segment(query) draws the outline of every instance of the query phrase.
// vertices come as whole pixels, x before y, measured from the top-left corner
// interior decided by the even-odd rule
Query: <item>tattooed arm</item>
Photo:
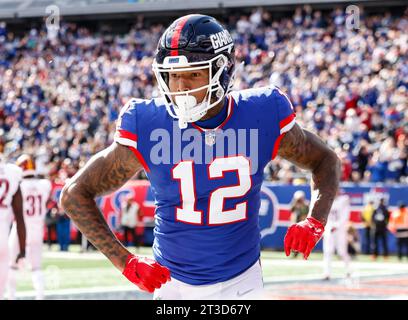
[[[311,208],[308,215],[318,220],[324,225],[327,223],[327,218],[334,199],[337,192],[340,178],[341,168],[340,160],[333,151],[329,148],[324,143],[319,137],[295,124],[295,126],[282,138],[278,153],[283,158],[288,160],[301,168],[312,171],[312,178],[311,182],[312,194]]]
[[[94,199],[98,196],[109,193],[119,188],[135,174],[142,166],[129,148],[114,142],[111,146],[93,156],[84,167],[73,177],[67,182],[62,191],[60,202],[63,208],[86,238],[111,261],[116,268],[123,272],[126,263],[126,259],[130,252],[124,247],[111,231],[96,203]]]

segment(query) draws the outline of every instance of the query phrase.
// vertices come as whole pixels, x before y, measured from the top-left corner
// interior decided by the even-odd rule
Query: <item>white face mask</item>
[[[182,129],[186,128],[188,123],[194,122],[199,120],[206,114],[208,110],[217,105],[227,94],[222,87],[220,83],[220,77],[222,73],[227,66],[229,60],[222,54],[207,61],[203,61],[192,63],[188,63],[186,56],[166,57],[162,65],[154,62],[152,67],[158,82],[159,91],[166,97],[166,106],[167,110],[172,117],[178,119],[179,127]],[[209,71],[209,84],[192,90],[177,92],[171,92],[162,74],[170,72],[182,72],[198,70],[207,70]],[[207,90],[206,95],[201,103],[197,103],[196,98],[191,94],[203,90]],[[213,63],[216,63],[218,70],[214,75],[212,75]]]

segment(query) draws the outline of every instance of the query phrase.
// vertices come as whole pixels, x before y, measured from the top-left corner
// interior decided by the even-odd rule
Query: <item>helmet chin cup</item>
[[[194,112],[196,108],[201,109],[205,108],[206,102],[203,102],[197,105],[197,101],[195,97],[191,95],[176,95],[174,98],[175,102],[174,103],[174,111],[176,116],[179,120],[178,123],[181,130],[187,127],[187,123],[194,122],[199,120],[206,114],[207,110],[204,110],[200,112]]]
[[[195,106],[197,105],[197,101],[195,97],[192,95],[177,95],[179,96],[175,96],[175,103],[178,108],[181,108],[188,111],[189,110],[190,110]]]
[[[187,127],[188,123],[188,122],[183,120],[182,118],[178,118],[178,124],[180,129],[185,129]]]

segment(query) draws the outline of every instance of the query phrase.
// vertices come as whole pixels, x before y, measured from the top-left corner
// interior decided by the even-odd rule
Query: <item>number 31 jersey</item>
[[[226,116],[223,122],[213,129],[205,129],[193,123],[188,124],[187,128],[181,130],[176,122],[168,113],[162,98],[147,100],[132,99],[122,108],[117,124],[115,139],[117,143],[128,146],[143,165],[150,182],[156,205],[153,252],[156,260],[161,264],[169,268],[173,277],[188,284],[199,285],[211,284],[226,281],[244,272],[260,258],[260,233],[258,223],[258,215],[260,204],[260,191],[263,179],[264,168],[276,155],[281,138],[295,124],[295,116],[292,105],[287,98],[277,87],[265,87],[258,89],[251,89],[230,93],[225,102]]]
[[[24,219],[27,230],[27,242],[38,241],[38,239],[42,240],[44,224],[47,209],[46,205],[50,195],[52,187],[51,183],[48,179],[26,178],[21,181],[21,189],[23,200],[23,207]]]

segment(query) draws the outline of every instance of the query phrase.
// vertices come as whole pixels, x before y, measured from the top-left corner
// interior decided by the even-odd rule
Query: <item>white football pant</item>
[[[25,260],[30,265],[32,273],[32,280],[34,289],[36,293],[36,299],[41,301],[44,297],[44,277],[41,269],[42,257],[42,248],[43,244],[42,239],[42,228],[31,228],[27,230],[26,258]],[[10,301],[15,299],[16,285],[16,275],[19,267],[16,265],[15,260],[19,252],[19,243],[15,225],[14,224],[9,238],[10,256],[13,260],[10,263],[10,267],[8,283],[8,292]]]
[[[328,230],[324,233],[323,242],[323,250],[324,272],[324,277],[331,277],[331,266],[332,258],[335,252],[336,251],[343,261],[347,275],[351,275],[350,262],[350,257],[348,253],[347,231],[345,227],[341,227],[332,232]]]
[[[243,300],[263,299],[263,287],[262,270],[259,260],[256,263],[243,273],[227,281],[208,285],[191,285],[172,278],[171,281],[167,282],[160,288],[155,290],[154,297],[155,300]]]
[[[4,293],[7,281],[9,266],[9,256],[8,243],[9,227],[9,223],[5,221],[0,220],[0,300],[4,300]]]

